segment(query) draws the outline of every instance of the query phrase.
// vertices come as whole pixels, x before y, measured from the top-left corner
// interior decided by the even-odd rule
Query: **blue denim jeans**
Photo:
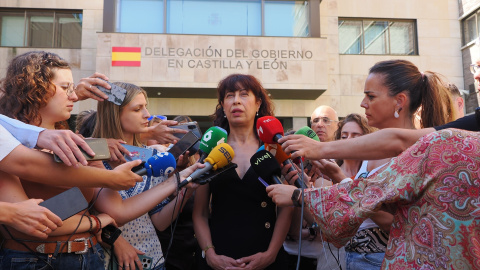
[[[386,253],[361,253],[346,251],[346,270],[379,270],[381,267],[385,254]]]
[[[78,254],[70,253],[72,254],[62,253],[58,254],[56,258],[45,254],[34,253],[7,249],[0,250],[0,270],[60,270],[104,270],[104,252],[101,246],[98,244],[89,249],[87,253],[83,254]]]

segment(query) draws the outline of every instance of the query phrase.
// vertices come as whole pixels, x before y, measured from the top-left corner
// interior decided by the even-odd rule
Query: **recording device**
[[[306,126],[305,126],[301,128],[294,134],[303,135],[304,135],[314,140],[319,142],[320,140],[318,136],[310,127]],[[305,162],[305,169],[307,169],[307,174],[311,170],[313,165],[312,165],[311,161],[307,159]]]
[[[86,159],[87,161],[106,160],[110,159],[110,152],[108,146],[107,140],[104,138],[88,138],[84,140],[95,153],[95,156],[91,156],[84,151],[81,147],[79,147],[83,155]],[[59,163],[63,162],[55,153],[54,156],[54,160]]]
[[[113,225],[110,224],[102,228],[101,238],[103,242],[111,246],[113,246],[114,243],[121,234],[122,231],[118,228]]]
[[[190,131],[184,136],[175,144],[167,151],[171,154],[172,154],[176,161],[182,155],[189,149],[199,141],[199,137],[198,137],[191,131]]]
[[[158,177],[167,175],[171,173],[175,170],[176,166],[176,161],[172,154],[166,152],[162,152],[151,157],[144,163],[142,168],[135,170],[131,169],[135,173],[142,176],[144,175]]]
[[[73,187],[63,192],[40,203],[39,205],[44,207],[48,209],[61,218],[62,221],[80,212],[88,207],[88,203],[82,193],[78,187]]]
[[[151,270],[152,268],[153,262],[153,258],[143,255],[138,255],[138,257],[142,265],[143,269],[144,270]],[[108,269],[115,269],[115,270],[119,269],[118,265],[117,260],[115,257],[112,265],[109,265]],[[140,269],[139,269],[135,264],[135,270],[142,270]]]
[[[237,168],[239,166],[235,163],[229,163],[229,164],[222,168],[218,169],[215,171],[208,171],[195,180],[193,181],[196,183],[202,185],[206,184],[212,181],[218,177],[222,175],[229,170]]]
[[[180,188],[186,185],[190,182],[200,177],[201,175],[210,170],[214,170],[214,171],[227,165],[232,161],[234,156],[234,152],[230,145],[226,144],[227,143],[223,143],[219,145],[212,149],[212,150],[205,160],[205,168],[198,169],[183,181],[180,183],[179,188]]]
[[[182,129],[188,131],[192,131],[198,138],[202,137],[198,123],[195,121],[191,122],[189,122],[181,124],[174,126],[170,126],[170,128],[178,129]],[[177,138],[181,139],[185,134],[181,133],[173,133]]]
[[[272,116],[263,116],[265,117],[260,117],[257,121],[256,126],[258,135],[260,139],[261,140],[265,143],[271,144],[276,143],[278,143],[278,140],[283,137],[284,134],[283,127],[280,121],[276,118]]]
[[[124,158],[125,158],[127,162],[139,159],[145,162],[151,157],[154,155],[156,155],[158,151],[156,150],[157,149],[134,146],[126,144],[120,144],[124,147],[130,152],[131,156],[124,154]]]
[[[281,170],[279,165],[277,161],[274,157],[273,154],[265,150],[260,150],[262,151],[258,151],[251,157],[250,162],[252,168],[258,176],[259,176],[269,184],[283,184],[279,177],[281,174]]]
[[[293,161],[291,159],[291,154],[287,155],[283,150],[280,144],[276,143],[272,144],[265,144],[265,149],[273,154],[275,158],[280,165],[280,163],[285,166],[291,163],[291,167],[288,169],[287,174],[292,171],[296,171],[298,176],[298,178],[294,183],[297,188],[307,188],[306,184],[302,181],[301,182],[302,177],[300,173],[296,168]]]
[[[121,87],[107,81],[104,82],[107,82],[111,87],[111,89],[109,90],[99,85],[95,85],[96,89],[97,88],[108,96],[108,101],[113,103],[119,106],[122,104],[126,96],[127,90]]]
[[[198,162],[203,163],[204,160],[208,155],[213,148],[219,144],[228,142],[227,141],[227,137],[228,135],[226,130],[222,128],[217,126],[213,126],[208,129],[203,135],[199,144],[200,154],[200,158]]]

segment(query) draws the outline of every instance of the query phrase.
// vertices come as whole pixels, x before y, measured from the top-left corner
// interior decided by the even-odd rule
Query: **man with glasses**
[[[334,140],[334,134],[338,127],[337,122],[338,124],[338,119],[337,112],[332,108],[328,106],[323,105],[318,107],[314,110],[311,116],[311,127],[315,132],[319,138],[321,142],[326,142]]]

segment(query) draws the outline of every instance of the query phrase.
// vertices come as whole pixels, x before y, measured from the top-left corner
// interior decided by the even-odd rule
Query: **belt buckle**
[[[89,238],[88,238],[82,237],[84,238],[79,238],[75,239],[72,241],[68,241],[68,253],[71,253],[71,243],[74,242],[83,242],[84,244],[84,249],[80,251],[75,252],[75,254],[84,254],[88,252],[88,242]]]

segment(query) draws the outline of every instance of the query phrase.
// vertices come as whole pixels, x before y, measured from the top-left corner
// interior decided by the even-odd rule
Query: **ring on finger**
[[[94,85],[90,85],[89,89],[90,87],[90,90],[92,90],[92,86]]]
[[[129,268],[130,267],[127,263],[127,265],[125,265],[125,268]]]
[[[47,231],[49,228],[47,225],[46,227],[43,231],[42,229],[42,233]]]

